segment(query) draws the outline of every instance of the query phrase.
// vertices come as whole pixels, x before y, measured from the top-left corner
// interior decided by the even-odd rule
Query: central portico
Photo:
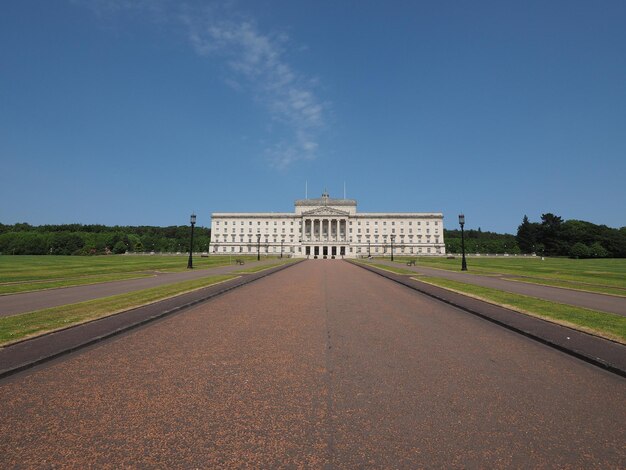
[[[334,199],[325,190],[320,198],[295,200],[295,213],[212,213],[212,252],[216,254],[226,254],[241,253],[282,254],[295,257],[328,258],[386,255],[393,250],[393,254],[414,254],[431,255],[444,254],[442,213],[357,213],[357,201],[350,199]]]
[[[299,200],[295,201],[296,215],[301,215],[301,242],[305,256],[318,256],[327,257],[346,256],[346,248],[349,243],[348,232],[349,219],[356,213],[356,201],[345,199],[331,199],[325,190],[321,198]]]

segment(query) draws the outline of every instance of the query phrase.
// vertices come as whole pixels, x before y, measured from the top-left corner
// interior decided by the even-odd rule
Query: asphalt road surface
[[[0,317],[7,316],[53,307],[136,291],[153,287],[196,279],[209,276],[225,274],[263,264],[275,264],[278,259],[270,259],[257,262],[250,262],[244,265],[230,265],[207,269],[197,269],[173,273],[156,273],[151,277],[116,281],[72,287],[45,290],[16,294],[0,295]]]
[[[539,467],[618,468],[626,467],[626,380],[342,261],[320,260],[304,262],[176,315],[0,382],[0,467],[152,467],[170,468],[265,467],[353,468],[358,467],[535,468]]]
[[[404,266],[388,261],[376,261],[376,263],[405,268],[423,274],[501,290],[508,292],[531,296],[552,301],[626,316],[626,297],[622,297],[574,290],[507,280],[507,274],[499,277],[478,275],[470,273],[450,271],[419,266]]]

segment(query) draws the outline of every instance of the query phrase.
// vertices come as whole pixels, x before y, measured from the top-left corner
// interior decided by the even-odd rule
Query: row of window
[[[276,221],[273,221],[272,225],[294,225],[294,220],[287,221],[283,220],[280,224]],[[223,223],[224,226],[229,226],[229,220],[215,220],[216,227]],[[398,222],[398,225],[406,224],[410,226],[413,225],[413,221],[409,220],[407,221]],[[354,223],[359,226],[363,223],[359,220],[360,221],[350,221],[348,222],[351,227]],[[439,221],[436,220],[432,221],[432,225],[439,226]],[[238,224],[242,226],[246,224],[246,221],[241,220]],[[237,221],[232,220],[230,225],[237,226]],[[379,225],[379,220],[374,220],[372,225]],[[387,226],[387,221],[381,221],[380,225]],[[362,221],[366,225],[370,225],[370,220]],[[422,221],[417,220],[415,225],[420,226]],[[396,221],[390,221],[390,225],[394,226],[396,225]],[[253,225],[253,221],[249,220],[248,223],[249,227]],[[431,221],[424,221],[426,226],[430,225]],[[261,221],[256,221],[256,225],[258,226],[262,225]],[[266,220],[264,225],[269,226],[270,222]],[[299,219],[297,223],[300,227],[301,221]]]
[[[388,240],[375,237],[370,241],[369,235],[367,238],[357,237],[355,243],[373,243],[386,245],[391,243]],[[289,239],[284,238],[280,239],[275,236],[272,239],[274,243],[285,242],[290,243],[294,243],[294,237],[292,234]],[[213,243],[228,243],[229,241],[228,236],[224,235],[225,236],[214,236]],[[258,240],[251,237],[247,238],[247,243],[255,243],[259,242],[266,243],[270,242],[270,238],[266,235],[262,240]],[[238,241],[235,235],[231,235],[230,243],[245,243],[245,237],[240,237]],[[441,243],[439,236],[432,239],[428,236],[426,243],[431,243],[436,244]],[[405,243],[405,238],[403,237],[394,241],[395,245],[401,245]],[[406,243],[414,243],[413,237],[412,235],[407,237]],[[417,243],[422,243],[421,235],[417,235]],[[347,240],[342,240],[352,243],[352,239]]]
[[[224,227],[223,233],[227,234],[229,231],[227,227]],[[379,229],[375,227],[374,231],[375,235],[379,233]],[[392,228],[390,234],[396,234],[396,229]],[[241,226],[239,233],[244,233],[245,229]],[[400,228],[400,234],[404,234],[405,230],[404,228]],[[253,229],[251,226],[248,230],[248,233],[253,233]],[[232,233],[237,233],[236,227],[232,228]],[[272,233],[278,233],[278,228],[274,228]],[[426,233],[430,235],[430,228],[426,228]],[[370,229],[366,227],[365,233],[370,233]],[[413,233],[413,229],[409,228],[407,233]],[[286,233],[286,228],[282,228],[281,233]],[[290,233],[294,233],[294,228],[289,228]],[[438,228],[436,228],[434,233],[438,235],[439,231]],[[358,228],[357,233],[361,233],[363,229]],[[353,229],[349,228],[349,233],[353,233]],[[316,229],[313,233],[317,234],[320,232]],[[311,232],[309,229],[305,233],[307,234]],[[420,228],[417,232],[421,232]],[[342,229],[341,233],[344,233]],[[387,233],[386,229],[384,233]],[[333,233],[337,233],[334,230]]]
[[[440,247],[399,247],[393,250],[395,254],[407,254],[434,253],[441,254],[442,252]],[[257,246],[229,246],[219,246],[214,248],[214,253],[257,253]],[[388,252],[384,247],[375,246],[368,249],[367,247],[348,247],[349,253],[366,254],[376,254]],[[277,246],[262,246],[260,250],[263,253],[280,253],[281,247]],[[303,247],[286,246],[288,247],[282,247],[282,251],[284,253],[303,253]]]

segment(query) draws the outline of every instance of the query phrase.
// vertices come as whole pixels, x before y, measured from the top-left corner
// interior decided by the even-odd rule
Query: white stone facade
[[[330,198],[326,192],[321,198],[296,200],[294,213],[213,213],[211,228],[211,253],[253,255],[259,252],[263,255],[280,255],[296,257],[344,258],[390,255],[392,248],[394,256],[415,255],[445,255],[442,213],[357,213],[355,200]]]

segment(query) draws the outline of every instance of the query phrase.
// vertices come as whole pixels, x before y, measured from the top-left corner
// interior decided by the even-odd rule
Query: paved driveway
[[[625,468],[626,464],[626,380],[343,261],[307,261],[174,316],[0,382],[0,466],[49,467],[273,468],[278,467],[351,468]]]

